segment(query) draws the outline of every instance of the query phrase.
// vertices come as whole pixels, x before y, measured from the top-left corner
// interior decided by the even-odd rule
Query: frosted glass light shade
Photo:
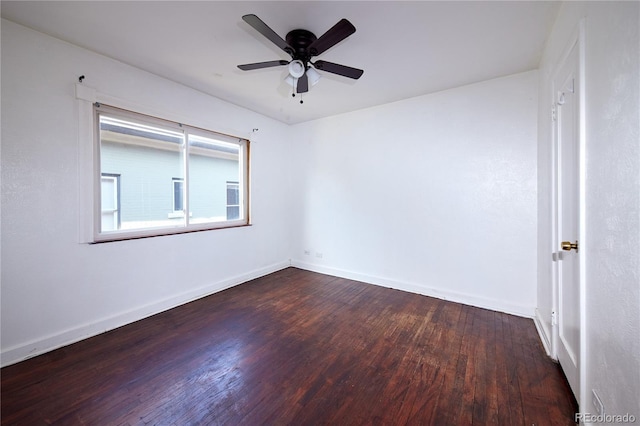
[[[310,86],[313,86],[318,83],[319,80],[321,76],[314,68],[309,67],[309,68],[306,73],[307,75]]]
[[[293,78],[300,78],[305,72],[305,67],[301,60],[294,60],[289,63],[288,67],[289,73]]]
[[[297,78],[292,77],[289,73],[285,79],[285,83],[295,88],[297,85]]]

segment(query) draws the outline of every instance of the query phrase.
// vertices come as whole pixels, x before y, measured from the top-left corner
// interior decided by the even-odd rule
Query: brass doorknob
[[[569,251],[573,249],[578,250],[578,241],[577,241],[574,243],[572,243],[568,241],[563,241],[561,244],[561,246],[562,250]]]

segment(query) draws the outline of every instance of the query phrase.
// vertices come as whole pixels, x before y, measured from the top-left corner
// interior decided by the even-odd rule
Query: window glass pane
[[[189,197],[190,223],[203,223],[224,221],[229,220],[227,210],[228,202],[227,181],[239,182],[241,178],[241,148],[239,144],[221,141],[199,135],[188,135],[189,143]],[[240,219],[240,208],[233,219]],[[241,203],[237,195],[235,204],[240,205]]]
[[[106,231],[117,230],[119,226],[119,183],[118,185],[119,176],[110,175],[101,175],[101,217],[102,229]]]
[[[108,114],[101,114],[99,125],[101,173],[119,175],[120,218],[116,229],[120,230],[180,226],[185,224],[184,214],[175,215],[175,188],[171,183],[174,178],[184,179],[183,152],[184,135],[180,132],[151,125],[131,119]],[[113,220],[106,220],[103,213],[101,228],[101,232],[113,230]],[[108,207],[108,197],[102,194],[102,212]],[[183,203],[183,195],[181,189],[178,200],[180,208]]]
[[[236,183],[227,183],[227,205],[239,205],[239,185]]]
[[[232,220],[239,219],[240,217],[240,210],[239,206],[228,206],[227,209],[227,220]]]
[[[173,206],[174,211],[183,211],[184,207],[184,180],[177,178],[173,178]]]
[[[240,201],[239,182],[227,182],[227,220],[235,220],[240,218]]]

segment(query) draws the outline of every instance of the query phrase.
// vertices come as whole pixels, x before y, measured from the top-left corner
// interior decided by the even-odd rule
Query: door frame
[[[587,403],[586,374],[587,357],[586,326],[587,319],[586,302],[586,249],[587,245],[586,226],[586,109],[585,60],[585,19],[583,18],[574,32],[555,67],[551,75],[551,97],[553,101],[552,142],[552,186],[551,191],[552,227],[551,231],[552,275],[552,312],[557,315],[559,307],[559,267],[561,238],[559,234],[559,198],[561,194],[559,188],[559,151],[557,111],[557,93],[561,89],[555,86],[555,79],[564,66],[574,48],[577,48],[578,62],[578,79],[577,90],[579,94],[578,99],[578,164],[579,188],[578,223],[579,233],[578,237],[580,246],[578,254],[579,258],[579,283],[580,335],[578,371],[579,380],[578,391],[576,397],[579,407],[583,407]],[[559,331],[558,320],[552,320],[551,343],[551,357],[558,360]]]

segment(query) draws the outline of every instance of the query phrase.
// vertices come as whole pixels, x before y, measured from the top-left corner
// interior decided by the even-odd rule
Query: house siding
[[[102,174],[118,175],[120,179],[120,213],[122,222],[174,221],[179,223],[182,218],[170,218],[169,215],[174,212],[173,197],[173,178],[184,179],[182,153],[177,150],[163,150],[146,147],[117,143],[102,142],[101,147],[101,170]],[[238,161],[195,155],[190,155],[189,161],[190,181],[190,212],[192,218],[226,218],[226,187],[228,181],[238,182]]]

